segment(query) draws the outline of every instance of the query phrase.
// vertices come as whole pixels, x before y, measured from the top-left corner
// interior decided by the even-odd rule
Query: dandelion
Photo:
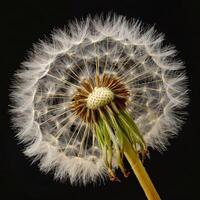
[[[115,172],[118,167],[126,178],[128,174],[123,163],[124,159],[128,160],[148,199],[160,199],[141,161],[148,152],[148,147],[161,151],[165,150],[169,138],[175,135],[181,124],[181,110],[187,103],[187,93],[185,77],[182,62],[175,59],[176,51],[172,46],[163,46],[163,35],[156,33],[153,27],[149,28],[144,28],[139,21],[132,20],[128,21],[125,17],[114,15],[105,17],[88,17],[80,22],[76,21],[69,24],[66,30],[57,30],[52,35],[52,40],[47,42],[42,41],[36,45],[28,60],[22,64],[22,68],[16,74],[16,78],[11,96],[13,100],[13,124],[17,128],[19,140],[25,143],[25,155],[32,157],[34,161],[39,160],[39,168],[45,172],[53,171],[56,179],[64,180],[69,179],[72,184],[86,184],[108,176],[112,180],[118,180]]]

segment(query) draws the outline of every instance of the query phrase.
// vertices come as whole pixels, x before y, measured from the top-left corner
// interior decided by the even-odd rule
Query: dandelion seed
[[[163,36],[159,34],[152,28],[145,32],[138,21],[128,21],[122,16],[109,16],[103,21],[102,17],[88,18],[84,21],[70,24],[67,32],[59,30],[52,35],[52,43],[42,42],[36,46],[34,51],[29,60],[22,64],[22,70],[16,74],[18,80],[13,85],[13,91],[11,95],[14,104],[12,109],[14,126],[19,129],[18,138],[26,144],[25,154],[39,161],[40,170],[47,172],[54,169],[56,179],[69,179],[72,184],[94,182],[109,175],[111,180],[119,180],[114,171],[119,168],[126,178],[128,174],[123,163],[123,157],[127,159],[136,175],[148,199],[160,199],[140,159],[140,154],[143,159],[150,147],[160,151],[165,150],[169,138],[175,135],[181,124],[181,115],[177,112],[187,104],[187,88],[182,63],[174,59],[175,51],[172,47],[162,47]]]

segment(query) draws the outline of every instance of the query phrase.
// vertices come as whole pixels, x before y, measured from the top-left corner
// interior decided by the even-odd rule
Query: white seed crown
[[[52,34],[51,40],[43,41],[36,45],[30,54],[29,59],[22,63],[21,69],[16,72],[16,79],[12,86],[13,90],[10,96],[12,100],[13,126],[18,133],[19,141],[25,143],[24,153],[35,161],[38,160],[40,169],[46,173],[52,171],[56,179],[65,180],[70,180],[72,184],[85,184],[96,181],[108,176],[108,171],[105,165],[105,155],[99,144],[103,136],[99,133],[99,141],[93,125],[100,119],[100,110],[104,111],[103,106],[109,107],[111,103],[126,113],[122,117],[129,121],[128,115],[136,124],[147,146],[160,151],[164,151],[169,143],[168,139],[176,135],[183,121],[182,110],[188,103],[187,79],[185,73],[183,63],[176,56],[176,51],[174,47],[163,45],[164,37],[153,28],[143,26],[141,22],[133,19],[129,20],[125,17],[113,14],[103,17],[87,17],[84,21],[69,23],[65,30],[58,30]],[[109,163],[114,171],[118,167],[117,163],[118,159],[116,151],[111,149],[113,163]],[[109,136],[115,136],[114,129],[110,128]],[[108,127],[103,119],[100,127]],[[118,140],[113,140],[118,148]],[[113,117],[108,114],[103,117]],[[109,123],[115,122],[109,118]],[[98,73],[99,79],[95,78]],[[110,112],[115,111],[111,108]]]

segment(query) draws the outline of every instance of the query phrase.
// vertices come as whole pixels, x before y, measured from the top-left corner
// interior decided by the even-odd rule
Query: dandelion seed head
[[[157,33],[153,27],[144,32],[141,23],[135,20],[129,21],[123,16],[114,16],[87,18],[83,21],[70,23],[67,30],[58,30],[52,34],[52,42],[42,42],[36,46],[29,59],[22,64],[22,69],[16,73],[17,80],[13,85],[13,91],[11,95],[13,102],[13,124],[19,131],[18,138],[26,144],[25,154],[40,161],[39,167],[46,172],[54,170],[56,179],[69,179],[72,184],[93,182],[108,175],[103,152],[94,133],[94,125],[100,116],[98,107],[106,107],[112,111],[112,101],[119,108],[126,110],[134,120],[142,135],[147,146],[161,151],[165,149],[169,139],[176,134],[182,122],[181,117],[177,111],[187,105],[188,100],[187,95],[186,78],[183,71],[184,65],[175,57],[176,51],[171,47],[162,47],[163,35]],[[112,167],[114,171],[117,166],[115,152],[113,152]]]

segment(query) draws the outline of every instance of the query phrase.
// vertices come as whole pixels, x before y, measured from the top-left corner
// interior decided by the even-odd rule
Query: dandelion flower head
[[[24,153],[35,160],[39,160],[39,168],[45,172],[53,171],[56,179],[68,179],[73,183],[83,183],[94,182],[100,178],[108,176],[115,178],[115,169],[119,168],[126,176],[126,171],[122,160],[124,134],[136,151],[145,153],[148,147],[161,151],[165,149],[169,138],[176,134],[182,121],[179,115],[180,110],[187,104],[185,77],[182,62],[176,59],[176,50],[171,46],[163,46],[164,36],[156,32],[154,27],[146,28],[137,20],[128,20],[123,16],[114,15],[105,17],[88,17],[84,20],[71,22],[65,30],[55,30],[50,41],[42,41],[35,46],[27,61],[23,62],[20,70],[16,72],[16,80],[13,86],[12,98],[14,103],[13,111],[13,124],[17,128],[19,140],[25,143]],[[124,133],[119,132],[124,129]]]

